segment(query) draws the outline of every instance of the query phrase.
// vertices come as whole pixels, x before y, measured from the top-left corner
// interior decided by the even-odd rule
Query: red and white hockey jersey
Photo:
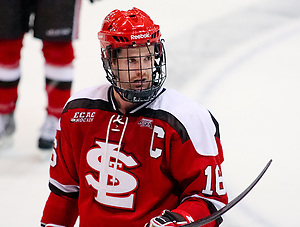
[[[158,215],[165,209],[186,212],[192,216],[194,220],[207,216],[211,212],[224,206],[228,201],[220,166],[223,161],[223,154],[219,136],[218,123],[206,109],[171,89],[162,89],[161,94],[151,102],[141,104],[127,114],[121,114],[117,109],[112,93],[112,87],[107,84],[83,90],[70,98],[63,111],[56,137],[55,146],[50,168],[50,195],[45,206],[41,222],[50,226],[73,226],[79,214],[81,227],[142,227],[152,218]]]

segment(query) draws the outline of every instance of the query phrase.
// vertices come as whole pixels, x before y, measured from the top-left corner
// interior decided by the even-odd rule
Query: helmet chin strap
[[[135,103],[147,102],[153,100],[156,96],[160,87],[150,88],[151,89],[135,90],[126,90],[116,86],[114,86],[115,91],[118,93],[123,100],[128,102]]]

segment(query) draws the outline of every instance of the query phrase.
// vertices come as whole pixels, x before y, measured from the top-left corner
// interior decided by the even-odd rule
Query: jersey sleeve
[[[41,221],[42,225],[43,224],[58,226],[72,226],[75,224],[78,214],[78,197],[79,187],[76,164],[75,164],[72,152],[72,148],[70,144],[67,131],[68,129],[65,124],[64,130],[66,131],[62,131],[59,126],[57,131],[53,153],[50,164],[50,174],[49,187],[51,191],[43,211],[43,215]],[[64,124],[63,119],[60,121],[60,125]]]
[[[186,212],[192,216],[194,220],[201,219],[222,208],[228,201],[227,193],[225,187],[222,174],[221,165],[224,159],[223,156],[223,152],[220,140],[220,136],[218,123],[209,111],[201,109],[200,116],[197,112],[188,117],[184,124],[188,135],[185,141],[177,134],[173,135],[173,140],[171,144],[170,155],[170,166],[171,174],[179,184],[180,188],[182,191],[180,200],[181,204],[174,211],[178,213]],[[218,226],[218,223],[222,221],[222,219],[218,220],[204,226]]]
[[[60,196],[52,192],[51,192],[49,196],[44,209],[42,218],[41,223],[42,226],[66,226],[64,227],[74,226],[75,223],[78,215],[77,200],[64,196]]]

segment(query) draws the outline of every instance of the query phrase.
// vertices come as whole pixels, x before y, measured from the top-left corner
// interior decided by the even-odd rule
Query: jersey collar
[[[131,110],[126,114],[133,114],[146,107],[159,97],[166,89],[165,88],[161,88],[158,92],[158,94],[153,100],[141,103],[136,106]],[[115,99],[113,91],[113,86],[110,86],[108,90],[108,97],[109,101],[111,104],[114,110],[119,114],[123,115],[119,110],[116,99]]]

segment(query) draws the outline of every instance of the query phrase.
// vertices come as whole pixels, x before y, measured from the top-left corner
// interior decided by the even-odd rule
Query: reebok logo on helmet
[[[141,39],[148,38],[151,36],[147,33],[145,34],[135,35],[131,35],[131,40]]]

